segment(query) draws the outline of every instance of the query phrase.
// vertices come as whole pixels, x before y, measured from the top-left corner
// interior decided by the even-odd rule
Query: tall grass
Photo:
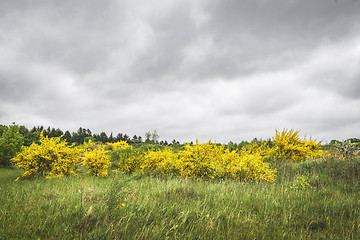
[[[44,179],[13,181],[22,173],[16,169],[0,169],[0,239],[360,239],[360,190],[359,177],[360,160],[342,161],[331,159],[292,164],[272,163],[279,169],[276,183],[217,181],[194,180],[178,177],[158,177],[116,174],[103,178],[98,178],[84,175],[79,178],[71,177],[60,179]],[[293,188],[294,184],[302,175],[310,185],[309,189]]]

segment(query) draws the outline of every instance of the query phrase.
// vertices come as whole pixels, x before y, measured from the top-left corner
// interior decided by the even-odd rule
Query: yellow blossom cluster
[[[108,173],[107,169],[111,164],[110,157],[107,153],[109,152],[105,150],[105,146],[101,145],[99,145],[94,148],[87,148],[83,151],[82,160],[82,165],[84,166],[88,166],[89,168],[88,173],[95,176],[106,176]]]
[[[40,138],[40,144],[33,143],[29,147],[23,146],[21,151],[11,161],[17,166],[21,169],[25,170],[23,177],[35,177],[39,176],[52,177],[59,177],[67,175],[76,175],[75,166],[79,159],[80,151],[77,147],[73,146],[68,146],[66,142],[59,137],[52,138],[44,137],[43,133],[41,133]]]
[[[284,159],[291,162],[298,162],[307,159],[314,159],[327,156],[327,152],[321,149],[320,143],[310,139],[300,139],[299,135],[299,131],[290,130],[290,131],[285,130],[281,132],[277,131],[272,144],[268,144],[262,141],[252,143],[238,150],[231,151],[223,145],[219,145],[209,142],[201,144],[196,140],[196,145],[185,144],[182,150],[176,153],[169,149],[159,150],[150,150],[146,152],[137,151],[130,147],[125,150],[119,152],[120,160],[117,166],[119,170],[129,173],[140,170],[140,174],[155,173],[160,173],[166,175],[179,175],[192,178],[223,179],[229,179],[249,181],[260,181],[275,182],[276,169],[272,169],[269,164],[269,159]]]
[[[130,172],[140,170],[141,174],[156,172],[166,175],[179,175],[192,178],[223,179],[230,179],[250,181],[257,181],[259,180],[271,182],[275,181],[275,176],[276,170],[270,168],[269,164],[264,162],[265,156],[262,151],[252,152],[245,150],[240,152],[225,150],[225,147],[210,142],[199,144],[197,139],[195,145],[186,144],[180,152],[176,153],[169,149],[159,150],[150,150],[142,155],[134,151],[126,156],[122,153],[121,161],[119,165],[119,169],[126,172]]]
[[[265,161],[271,156],[273,152],[271,148],[267,147],[261,143],[250,143],[247,147],[243,148],[239,152],[231,151],[227,150],[223,156],[224,160],[222,164],[227,168],[224,174],[226,177],[229,173],[232,178],[238,180],[244,180],[249,181],[260,180],[270,182],[274,182],[276,174],[276,169],[271,169],[269,163]]]
[[[110,150],[112,150],[125,149],[129,147],[129,144],[125,141],[117,141],[119,142],[110,143],[110,142],[105,144],[108,146],[109,146]]]
[[[76,175],[79,170],[78,166],[81,165],[90,167],[88,173],[97,176],[106,176],[108,167],[111,165],[110,156],[108,155],[104,145],[96,145],[90,140],[79,146],[71,145],[69,146],[67,142],[59,137],[49,138],[41,133],[40,136],[39,144],[34,143],[27,147],[23,146],[21,151],[10,161],[24,171],[23,177],[28,177],[32,178],[37,177],[44,176],[48,178],[55,177],[60,177],[70,175]]]
[[[288,131],[285,128],[281,133],[276,130],[276,134],[273,138],[275,145],[274,154],[279,158],[284,159],[291,162],[300,162],[307,159],[314,159],[323,157],[327,156],[327,151],[322,150],[320,142],[317,142],[311,139],[307,140],[308,139],[300,139],[299,135],[299,131],[295,131],[292,129]]]
[[[264,149],[259,147],[255,148],[251,143],[248,148],[244,148],[239,151],[230,151],[223,146],[219,146],[210,142],[203,144],[199,144],[198,139],[194,146],[187,144],[182,151],[179,152],[180,159],[183,161],[183,167],[180,174],[191,177],[200,177],[228,179],[251,181],[260,180],[271,182],[275,181],[275,174],[276,170],[270,168],[269,164],[264,161],[268,156],[264,153]]]
[[[153,171],[157,171],[165,175],[176,175],[180,174],[183,164],[176,153],[169,149],[165,149],[163,150],[159,150],[157,151],[153,150],[149,150],[144,156],[140,166],[142,175],[143,174],[148,173]]]
[[[119,160],[114,164],[116,168],[118,169],[114,171],[117,171],[119,170],[127,173],[131,173],[140,169],[140,166],[142,161],[144,157],[144,152],[142,151],[137,150],[130,146],[131,147],[129,147],[125,149],[121,149],[117,152]]]

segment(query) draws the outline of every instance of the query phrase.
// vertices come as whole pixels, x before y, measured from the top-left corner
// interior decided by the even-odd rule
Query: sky
[[[204,143],[209,140],[220,143],[235,142],[256,138],[266,139],[275,135],[275,130],[291,129],[300,130],[300,135],[325,142],[335,139],[341,140],[353,137],[360,138],[360,0],[190,0],[60,0],[0,0],[0,124],[9,125],[13,122],[30,128],[43,125],[76,132],[79,127],[88,128],[94,133],[123,133],[145,137],[146,132],[156,130],[160,136],[159,140],[190,142],[197,138]]]

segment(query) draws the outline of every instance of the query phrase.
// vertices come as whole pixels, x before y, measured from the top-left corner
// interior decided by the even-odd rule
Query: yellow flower
[[[310,138],[309,140],[304,139],[300,139],[299,135],[299,131],[294,131],[293,129],[289,130],[284,129],[281,133],[276,130],[276,134],[273,138],[275,145],[275,154],[280,158],[287,160],[291,162],[300,162],[306,159],[314,159],[318,158],[323,157],[328,154],[323,150],[322,151],[320,142],[315,141]]]
[[[23,177],[34,177],[38,176],[53,177],[61,177],[67,175],[76,175],[75,168],[75,164],[79,161],[80,150],[73,145],[71,146],[67,145],[66,141],[61,139],[61,137],[49,138],[46,136],[45,138],[42,132],[40,136],[39,144],[34,143],[27,147],[24,146],[17,156],[11,160],[13,163],[21,169],[25,170]]]

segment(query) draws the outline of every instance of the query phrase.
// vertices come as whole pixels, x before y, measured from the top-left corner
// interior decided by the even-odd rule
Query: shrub
[[[179,175],[182,168],[182,161],[180,160],[178,155],[171,150],[169,149],[165,149],[163,150],[150,150],[145,154],[142,162],[140,167],[142,172],[142,174],[147,173],[153,171],[158,171],[165,175]]]
[[[107,147],[108,145],[111,151],[112,150],[125,149],[129,147],[129,144],[125,141],[117,141],[119,142],[109,143],[110,142],[106,143]]]
[[[196,145],[185,144],[184,149],[179,152],[179,155],[182,162],[181,171],[181,175],[185,176],[194,177],[199,177],[214,178],[215,174],[215,169],[218,162],[221,157],[221,153],[223,152],[224,147],[219,147],[215,144],[212,144],[210,140],[208,143],[200,144],[196,138]]]
[[[270,168],[269,164],[263,161],[267,155],[265,152],[265,148],[259,148],[260,145],[252,144],[247,148],[243,148],[240,152],[232,151],[228,149],[224,150],[224,146],[218,146],[209,142],[204,144],[200,144],[196,140],[196,144],[192,146],[188,144],[184,146],[184,150],[180,151],[179,155],[183,165],[182,166],[181,174],[186,176],[195,177],[218,178],[222,179],[227,178],[236,180],[251,181],[259,180],[263,181],[274,182],[276,170]]]
[[[241,149],[240,148],[240,153],[253,154],[257,154],[261,156],[263,160],[265,160],[274,157],[275,153],[275,148],[269,146],[268,142],[262,141],[261,139],[261,141],[249,143],[249,144]]]
[[[347,139],[347,140],[335,142],[333,146],[332,147],[335,151],[335,152],[339,157],[341,159],[351,159],[359,157],[360,153],[360,147],[359,143],[353,142],[352,143],[352,139]]]
[[[323,150],[321,148],[320,142],[317,142],[311,139],[308,140],[299,138],[299,131],[295,131],[292,129],[288,132],[285,128],[281,133],[276,130],[276,134],[273,140],[275,144],[275,150],[274,148],[275,155],[279,158],[284,159],[291,162],[300,162],[306,159],[313,159],[322,157],[326,155],[326,152]]]
[[[244,180],[251,181],[260,180],[270,182],[274,182],[275,180],[277,170],[270,168],[269,163],[265,162],[265,159],[269,157],[272,153],[272,150],[261,147],[256,151],[249,151],[249,149],[245,148],[240,151],[240,157],[238,165],[238,171],[244,172],[243,176]]]
[[[141,164],[145,153],[142,151],[137,150],[132,147],[129,147],[125,149],[120,149],[115,153],[117,153],[115,158],[117,159],[115,163],[114,164],[117,169],[114,171],[118,171],[118,170],[122,171],[126,173],[131,173],[140,169]]]
[[[261,181],[274,182],[276,170],[270,168],[269,164],[264,161],[267,155],[263,155],[265,150],[256,143],[251,143],[249,147],[243,148],[238,152],[234,151],[226,150],[221,154],[220,162],[216,163],[216,174],[218,178],[227,178],[236,180],[247,181]],[[259,148],[255,149],[257,145]]]
[[[67,175],[76,175],[75,169],[75,165],[79,159],[80,151],[79,149],[73,146],[68,146],[66,141],[62,140],[61,137],[49,138],[46,136],[45,138],[42,132],[40,135],[40,144],[32,143],[29,147],[23,146],[20,152],[11,161],[17,166],[21,169],[25,170],[23,177],[31,177],[31,178],[39,176],[52,177],[59,177]]]
[[[185,144],[182,150],[176,153],[169,149],[150,149],[146,151],[137,150],[130,148],[119,150],[115,157],[113,154],[113,159],[116,159],[117,170],[123,171],[127,173],[131,173],[136,171],[141,170],[141,174],[154,173],[160,173],[166,175],[180,175],[192,178],[203,178],[212,179],[216,178],[223,179],[227,178],[229,179],[249,181],[263,181],[274,182],[276,170],[270,168],[268,163],[264,162],[271,152],[267,147],[260,143],[251,144],[249,148],[244,148],[239,152],[235,151],[231,151],[222,146],[208,142],[200,145],[197,139],[195,145]]]
[[[84,150],[82,157],[82,165],[90,167],[89,168],[88,173],[95,176],[106,176],[108,173],[107,169],[111,164],[110,157],[107,153],[109,152],[105,150],[105,146],[99,145],[94,148],[89,147]]]

